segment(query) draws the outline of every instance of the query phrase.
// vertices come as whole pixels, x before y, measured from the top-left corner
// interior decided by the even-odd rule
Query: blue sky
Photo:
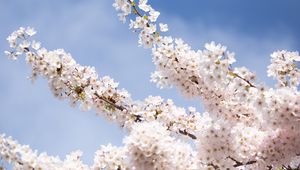
[[[186,100],[174,89],[161,90],[156,88],[155,84],[149,82],[150,72],[154,71],[150,51],[137,47],[137,35],[128,30],[128,25],[120,23],[112,6],[113,0],[67,0],[63,1],[55,0],[0,0],[0,52],[9,49],[5,38],[20,26],[34,26],[38,32],[36,39],[42,42],[43,46],[50,50],[63,48],[73,56],[80,64],[95,66],[100,76],[109,75],[120,83],[120,87],[126,88],[132,95],[133,99],[143,99],[149,95],[160,95],[166,98],[172,98],[178,106],[195,106],[201,110],[200,99]],[[195,49],[202,49],[205,42],[215,41],[223,44],[236,53],[238,61],[237,66],[246,66],[257,73],[262,81],[266,81],[269,86],[273,83],[266,75],[266,68],[269,62],[269,56],[274,50],[283,49],[296,51],[300,49],[300,26],[299,13],[300,1],[294,0],[274,0],[270,1],[252,0],[245,1],[235,0],[220,1],[214,0],[164,0],[149,0],[153,7],[161,11],[160,21],[169,24],[170,35],[183,38],[187,42]],[[18,62],[9,61],[4,55],[0,55],[0,94],[0,133],[5,133],[12,136],[23,144],[28,144],[33,148],[43,152],[62,157],[73,150],[80,149],[84,152],[84,162],[91,164],[94,152],[100,145],[111,143],[120,146],[125,133],[114,124],[97,115],[93,111],[82,112],[77,108],[70,108],[67,102],[55,99],[50,92],[46,81],[40,78],[34,85],[26,78],[30,73],[30,69],[21,58]]]

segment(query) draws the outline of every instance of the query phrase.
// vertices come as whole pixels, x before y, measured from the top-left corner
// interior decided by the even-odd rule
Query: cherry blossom
[[[50,90],[56,98],[69,101],[70,105],[74,107],[79,106],[82,111],[93,110],[98,114],[116,123],[128,132],[128,136],[124,138],[123,146],[118,147],[110,145],[102,146],[95,153],[94,164],[90,166],[83,164],[80,159],[82,151],[74,151],[63,160],[57,157],[49,156],[45,153],[39,154],[28,146],[19,144],[10,137],[0,135],[0,158],[9,163],[16,169],[147,169],[242,169],[254,169],[299,168],[300,140],[300,94],[298,90],[300,79],[299,63],[300,59],[298,52],[278,51],[271,54],[271,63],[267,69],[268,76],[272,77],[278,81],[277,87],[268,87],[258,80],[256,74],[245,67],[235,67],[235,54],[225,46],[214,42],[206,43],[202,50],[195,50],[182,40],[168,35],[168,25],[157,22],[161,12],[155,10],[146,0],[115,0],[113,6],[118,12],[119,19],[123,22],[129,21],[129,28],[138,34],[138,45],[151,50],[153,63],[157,67],[151,76],[151,81],[157,84],[158,88],[175,87],[186,97],[200,99],[206,110],[203,114],[198,112],[192,106],[187,109],[176,106],[171,99],[164,99],[159,96],[149,96],[143,100],[135,100],[131,98],[129,92],[120,88],[118,83],[108,76],[100,77],[94,67],[79,65],[68,52],[60,49],[50,51],[43,47],[40,42],[32,39],[36,32],[32,27],[22,27],[8,36],[7,40],[11,49],[4,53],[11,59],[16,60],[23,57],[32,70],[31,78],[34,82],[39,76],[47,79]]]

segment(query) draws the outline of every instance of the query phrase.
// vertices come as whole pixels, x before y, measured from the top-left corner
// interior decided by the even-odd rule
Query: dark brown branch
[[[211,166],[216,170],[220,170],[219,166],[216,165],[212,163],[210,163],[206,165]]]
[[[111,105],[117,109],[121,111],[125,111],[128,112],[128,108],[127,110],[125,107],[118,105],[114,102],[107,99],[101,96],[98,93],[94,93],[96,97]],[[194,140],[198,138],[193,134],[190,133],[185,130],[179,130],[179,133],[187,136]],[[142,117],[139,115],[137,115],[135,121],[136,122],[140,122],[142,121]]]
[[[300,163],[296,168],[292,168],[289,164],[288,166],[283,165],[282,168],[284,170],[300,170]]]
[[[249,165],[253,164],[257,162],[256,160],[251,160],[245,163],[238,161],[230,156],[226,157],[228,158],[235,162],[235,166],[234,164],[233,167],[237,167],[242,166]]]
[[[102,100],[107,103],[113,106],[117,109],[121,111],[129,111],[123,106],[117,105],[116,103],[105,98],[101,96],[97,93],[94,93],[96,97],[97,97],[101,100]]]
[[[133,1],[127,0],[128,3],[130,3],[134,11],[134,13],[141,17],[142,17],[142,16],[137,9],[135,5],[135,2]]]
[[[235,73],[234,74],[231,68],[228,68],[229,70],[230,71],[237,77],[244,81],[251,87],[256,88],[256,86],[254,85],[248,80]]]
[[[179,134],[180,133],[189,137],[195,140],[196,139],[198,138],[194,135],[190,133],[189,133],[185,130],[179,130]]]
[[[248,80],[244,78],[237,74],[236,75],[236,76],[244,81],[249,84],[250,87],[252,87],[256,88],[256,86],[254,85]]]

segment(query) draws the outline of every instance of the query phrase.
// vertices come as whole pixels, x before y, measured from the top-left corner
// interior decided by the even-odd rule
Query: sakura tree
[[[61,49],[50,51],[41,46],[41,42],[31,39],[36,32],[32,27],[21,28],[10,35],[7,39],[12,50],[4,51],[8,57],[15,60],[23,56],[32,70],[31,78],[33,82],[38,77],[42,77],[48,80],[49,87],[56,98],[70,101],[71,106],[79,106],[82,111],[93,110],[100,116],[104,116],[128,131],[128,136],[123,140],[124,147],[116,147],[111,145],[103,146],[95,152],[94,164],[90,166],[83,163],[80,158],[82,154],[80,151],[74,151],[63,160],[45,153],[39,153],[28,146],[19,144],[13,139],[3,134],[0,138],[0,157],[9,163],[15,169],[93,169],[97,170],[106,169],[147,169],[188,170],[200,169],[300,169],[300,95],[298,88],[300,81],[300,72],[299,67],[300,57],[297,52],[277,51],[271,54],[271,63],[267,68],[268,75],[278,81],[276,87],[268,87],[262,82],[256,81],[256,75],[245,67],[235,67],[235,54],[227,50],[225,46],[213,42],[205,44],[204,50],[194,50],[181,39],[172,37],[167,34],[168,24],[157,23],[157,19],[160,13],[151,7],[146,0],[115,0],[113,6],[118,12],[119,19],[124,23],[129,19],[129,28],[138,35],[138,42],[140,46],[151,50],[153,61],[157,70],[152,74],[151,79],[159,88],[177,87],[186,98],[199,98],[207,111],[199,114],[193,106],[187,109],[175,106],[171,99],[163,99],[158,96],[150,96],[142,101],[133,100],[127,91],[118,87],[118,83],[108,76],[100,77],[96,72],[94,67],[79,65],[70,54]]]

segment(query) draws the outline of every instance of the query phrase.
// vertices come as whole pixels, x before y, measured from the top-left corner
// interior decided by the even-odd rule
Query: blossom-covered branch
[[[30,149],[28,145],[21,145],[19,144],[14,140],[10,137],[5,137],[4,135],[0,135],[0,154],[1,158],[8,162],[12,164],[13,168],[17,170],[22,170],[45,169],[53,169],[57,170],[70,169],[88,169],[88,166],[83,164],[80,158],[82,154],[80,151],[77,151],[73,152],[69,155],[67,155],[65,160],[61,160],[57,157],[49,156],[45,153],[38,154],[37,151],[32,151],[34,150]]]
[[[172,169],[176,170],[189,169],[198,169],[196,154],[189,145],[170,136],[170,131],[157,122],[151,121],[153,122],[135,123],[132,132],[124,141],[125,147],[115,147],[111,145],[103,146],[98,150],[96,152],[94,159],[94,164],[90,166],[83,164],[81,160],[82,152],[80,151],[75,151],[66,156],[65,160],[62,160],[57,157],[49,156],[45,153],[38,154],[37,151],[30,149],[28,145],[20,145],[10,137],[0,136],[0,157],[7,162],[12,164],[13,168],[17,170],[33,170],[37,169],[46,170],[64,170],[68,169],[85,170],[98,170],[102,169],[111,170],[144,169],[151,169],[154,167],[157,169]]]
[[[164,87],[174,85],[179,88],[182,93],[188,97],[196,97],[201,96],[205,103],[209,112],[214,113],[219,117],[225,115],[226,119],[240,119],[244,118],[248,121],[253,119],[252,110],[249,110],[241,116],[235,111],[244,106],[235,102],[236,98],[242,96],[247,99],[253,97],[247,93],[256,94],[257,90],[251,89],[256,87],[255,82],[255,75],[244,68],[232,68],[232,65],[235,61],[234,54],[226,51],[226,47],[214,43],[206,44],[206,50],[202,51],[195,51],[181,40],[166,36],[162,36],[160,32],[166,32],[169,27],[165,24],[159,23],[160,31],[157,28],[156,21],[160,13],[152,8],[145,0],[139,2],[138,4],[133,1],[125,0],[117,0],[114,6],[117,10],[121,10],[120,16],[122,21],[125,21],[125,17],[131,13],[131,9],[127,7],[131,5],[134,11],[140,10],[141,12],[133,12],[136,16],[135,20],[130,20],[130,29],[139,32],[139,45],[152,49],[153,61],[157,67],[157,71],[152,74],[152,81],[156,82],[160,87]]]
[[[116,0],[114,7],[120,11],[119,15],[122,21],[131,14],[131,9],[129,8],[130,4],[134,10],[142,12],[133,12],[136,16],[135,20],[130,20],[130,29],[139,32],[139,45],[150,48],[152,48],[153,62],[157,66],[157,70],[152,76],[152,80],[162,87],[174,85],[179,88],[184,95],[190,97],[201,97],[204,101],[206,107],[211,114],[218,117],[220,116],[230,120],[239,121],[242,119],[248,123],[253,123],[258,119],[256,106],[265,102],[265,98],[255,97],[258,96],[264,96],[268,89],[260,83],[255,83],[256,75],[244,67],[239,68],[231,66],[235,61],[234,53],[227,51],[225,46],[220,45],[213,42],[205,45],[205,50],[193,51],[191,47],[180,39],[175,39],[169,36],[162,36],[160,32],[167,32],[167,25],[162,23],[156,24],[156,21],[160,13],[147,4],[147,0],[141,0],[137,3],[132,0]],[[290,75],[292,83],[290,83],[293,87],[299,83],[299,72],[294,62],[300,59],[297,53],[284,52],[287,59],[286,60],[289,64],[280,63],[281,67],[293,68]],[[273,64],[272,68],[276,68],[276,62],[272,62]],[[158,24],[160,27],[160,31],[156,29]],[[273,71],[269,69],[269,76]],[[279,71],[285,73],[289,71]],[[277,55],[275,52],[273,55]]]
[[[191,106],[188,110],[175,106],[172,100],[164,100],[158,96],[149,96],[143,101],[134,101],[126,90],[118,88],[118,84],[108,76],[99,77],[94,67],[84,66],[79,65],[70,55],[61,49],[49,51],[41,47],[41,43],[30,39],[36,32],[31,28],[21,28],[10,35],[7,39],[12,50],[4,52],[11,58],[16,59],[24,55],[27,62],[31,67],[32,71],[31,79],[34,81],[38,76],[45,77],[54,96],[60,99],[68,99],[71,105],[75,106],[79,103],[83,111],[95,109],[97,113],[117,123],[122,127],[128,130],[129,134],[124,140],[124,147],[103,146],[96,152],[93,166],[87,166],[80,161],[81,152],[77,151],[72,153],[63,161],[56,157],[52,157],[45,154],[38,155],[36,151],[32,151],[29,147],[20,145],[8,137],[0,136],[0,158],[9,162],[17,169],[127,169],[240,169],[270,169],[279,167],[287,169],[299,166],[300,142],[300,94],[297,88],[300,81],[300,72],[298,66],[300,58],[297,52],[277,51],[272,54],[271,64],[268,68],[268,75],[278,80],[277,88],[269,88],[256,80],[256,75],[244,67],[234,67],[235,58],[234,53],[228,51],[226,47],[213,42],[206,44],[204,50],[194,50],[182,40],[162,35],[169,29],[166,24],[156,22],[160,13],[151,7],[146,0],[115,0],[114,7],[121,13],[117,14],[124,23],[130,17],[129,28],[139,34],[139,45],[152,49],[153,62],[156,66],[156,70],[152,75],[152,81],[157,83],[159,87],[176,86],[187,97],[202,98],[207,112],[200,114]],[[196,144],[196,151],[187,142],[182,141],[183,136]]]
[[[237,167],[237,164],[262,169],[270,165],[277,167],[287,163],[299,153],[300,135],[298,130],[300,126],[299,122],[300,110],[300,95],[297,89],[300,77],[299,71],[297,67],[300,57],[297,52],[278,51],[272,54],[271,64],[268,68],[268,75],[279,79],[279,89],[268,88],[256,81],[256,75],[244,67],[232,67],[235,60],[234,53],[229,52],[226,47],[213,42],[205,45],[205,50],[194,50],[182,40],[160,34],[168,30],[168,26],[161,23],[157,24],[156,21],[160,13],[151,7],[146,0],[116,0],[113,6],[120,12],[121,20],[125,21],[126,17],[130,18],[129,28],[139,33],[139,45],[148,48],[152,48],[153,61],[157,69],[152,76],[152,81],[157,83],[161,88],[174,85],[187,97],[201,97],[208,112],[207,118],[209,123],[197,125],[201,127],[197,138],[198,144],[198,154],[203,161],[222,169],[226,167]]]
[[[118,84],[114,80],[107,76],[100,78],[93,67],[79,65],[69,54],[60,49],[52,51],[48,51],[41,47],[40,43],[29,39],[36,32],[31,28],[26,29],[21,27],[19,30],[11,34],[8,38],[12,51],[6,51],[10,58],[17,59],[20,55],[25,54],[27,63],[32,67],[32,74],[31,79],[35,80],[38,76],[42,76],[48,79],[49,86],[55,97],[62,99],[68,99],[73,107],[79,102],[82,110],[89,110],[93,108],[100,114],[104,113],[108,119],[118,122],[120,126],[131,129],[131,125],[135,122],[155,120],[159,121],[171,131],[191,137],[195,138],[194,132],[196,127],[195,124],[200,114],[193,109],[187,114],[184,108],[176,107],[171,100],[164,101],[161,97],[157,97],[149,96],[144,102],[134,101],[130,98],[130,94],[125,89],[118,89]]]

